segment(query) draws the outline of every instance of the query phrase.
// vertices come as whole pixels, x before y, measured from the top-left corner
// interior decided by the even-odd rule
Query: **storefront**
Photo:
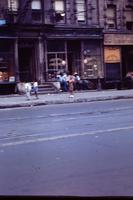
[[[76,72],[80,75],[82,79],[87,79],[91,80],[95,82],[97,81],[98,77],[103,78],[103,56],[102,51],[103,53],[102,44],[102,32],[95,30],[95,35],[89,30],[85,30],[83,33],[83,30],[72,30],[68,32],[70,33],[65,34],[65,31],[62,31],[63,35],[57,31],[57,33],[53,34],[51,34],[51,33],[47,35],[47,39],[45,42],[45,46],[46,72],[46,81],[55,81],[56,79],[57,73],[64,71],[71,73],[69,74],[73,74]]]
[[[113,83],[121,83],[121,87],[124,87],[124,81],[127,73],[132,72],[133,70],[133,58],[132,60],[133,54],[133,34],[105,34],[104,37],[104,56],[105,74],[106,83],[111,82],[113,87]]]
[[[14,38],[7,38],[1,37],[0,40],[0,93],[3,94],[7,94],[14,91],[15,87],[15,71],[14,54]]]
[[[68,29],[62,28],[49,29],[47,28],[43,29],[43,31],[38,28],[32,30],[32,27],[25,26],[20,32],[10,31],[10,36],[0,39],[0,85],[1,89],[0,93],[11,93],[15,92],[15,85],[19,82],[26,82],[36,80],[41,84],[48,81],[52,82],[57,81],[57,73],[62,72],[68,72],[73,75],[76,71],[80,75],[82,79],[87,79],[93,81],[95,86],[98,78],[103,78],[103,51],[102,46],[103,42],[102,29],[76,28],[78,29],[72,28]]]

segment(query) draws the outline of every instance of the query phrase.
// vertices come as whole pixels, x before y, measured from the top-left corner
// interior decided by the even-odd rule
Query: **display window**
[[[98,77],[102,78],[103,76],[103,69],[101,57],[101,52],[100,43],[96,42],[98,43],[92,43],[92,41],[87,41],[85,42],[84,43],[84,49],[83,53],[84,59],[83,61],[84,65],[84,78],[95,79],[99,78]]]
[[[7,42],[6,45],[4,41],[0,41],[0,82],[6,82],[10,81],[10,77],[13,76],[13,68],[12,70],[13,64],[13,60],[12,45],[10,41],[9,43],[6,41]]]
[[[58,73],[66,71],[66,66],[67,68],[66,62],[67,58],[66,60],[65,45],[64,41],[48,41],[47,46],[47,51],[48,49],[47,56],[47,79],[53,81],[57,79],[57,75]]]

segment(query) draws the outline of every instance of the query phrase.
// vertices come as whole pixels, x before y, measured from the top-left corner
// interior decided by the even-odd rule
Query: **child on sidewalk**
[[[69,77],[68,83],[70,96],[68,97],[73,98],[74,97],[73,93],[74,89],[74,78],[71,74]]]
[[[32,88],[35,95],[36,99],[39,99],[38,94],[38,83],[39,82],[35,81],[33,82],[32,83]]]
[[[32,99],[31,98],[31,90],[32,86],[31,88],[31,83],[27,82],[26,84],[25,82],[25,91],[27,99],[28,100]]]

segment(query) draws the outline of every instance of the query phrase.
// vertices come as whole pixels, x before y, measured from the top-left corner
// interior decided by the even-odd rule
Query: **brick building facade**
[[[4,91],[11,92],[17,82],[31,81],[36,79],[41,83],[49,81],[53,82],[56,81],[56,74],[60,71],[69,71],[72,75],[75,71],[79,73],[82,79],[88,79],[94,83],[95,86],[99,77],[103,86],[106,89],[110,84],[113,88],[115,83],[120,83],[123,87],[124,78],[129,71],[133,71],[133,62],[132,58],[133,50],[133,0],[47,0],[3,0],[0,4],[0,87],[2,92]]]

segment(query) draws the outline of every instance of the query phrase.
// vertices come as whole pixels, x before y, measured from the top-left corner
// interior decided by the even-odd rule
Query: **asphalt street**
[[[108,101],[71,104],[53,105],[48,105],[37,107],[0,109],[0,113],[2,117],[0,120],[0,158],[1,162],[0,169],[0,195],[38,195],[93,196],[133,196],[133,161],[132,157],[133,151],[133,127],[132,123],[133,109],[133,103],[132,99],[114,100]]]

